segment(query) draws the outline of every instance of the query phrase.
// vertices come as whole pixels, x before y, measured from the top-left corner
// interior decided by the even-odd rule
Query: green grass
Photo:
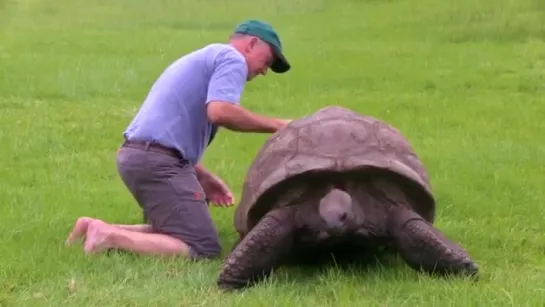
[[[336,0],[202,1],[179,0],[88,1],[0,0],[0,163],[0,306],[377,306],[543,306],[545,302],[545,229],[543,203],[545,196],[545,121],[545,2],[538,0],[462,0],[456,1],[406,0],[376,1]],[[481,281],[439,280],[411,271],[400,259],[364,271],[342,272],[330,267],[313,273],[295,269],[277,271],[271,280],[239,294],[222,294],[214,287],[221,261],[194,263],[122,255],[86,257],[79,246],[67,248],[62,245],[77,216],[88,215],[119,223],[138,223],[142,215],[116,174],[114,157],[123,132],[158,74],[179,55],[212,42],[223,41],[239,20],[258,17],[270,21],[279,29],[294,69],[285,76],[271,74],[248,84],[242,103],[254,111],[282,117],[299,117],[335,103],[389,121],[404,132],[428,167],[439,204],[437,226],[468,249],[482,268]],[[229,183],[239,199],[244,172],[267,135],[239,134],[223,131],[206,154],[205,164]],[[226,252],[236,238],[232,223],[233,209],[211,208]],[[68,291],[70,281],[76,284],[75,291]]]

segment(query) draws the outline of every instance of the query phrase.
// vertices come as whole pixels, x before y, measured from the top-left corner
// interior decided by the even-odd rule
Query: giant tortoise
[[[304,118],[293,121],[285,128],[272,135],[260,150],[246,174],[240,202],[236,209],[234,220],[235,229],[240,236],[225,260],[217,282],[219,289],[228,290],[244,288],[269,275],[272,270],[288,260],[294,255],[308,253],[316,247],[345,245],[360,246],[386,245],[392,247],[411,268],[427,272],[456,274],[477,277],[479,267],[462,247],[447,238],[434,225],[436,203],[425,167],[403,135],[395,128],[384,122],[339,106],[327,106]]]

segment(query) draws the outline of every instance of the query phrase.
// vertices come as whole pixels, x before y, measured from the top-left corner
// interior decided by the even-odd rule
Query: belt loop
[[[150,141],[146,141],[145,143],[144,150],[149,151],[149,150],[151,143]]]

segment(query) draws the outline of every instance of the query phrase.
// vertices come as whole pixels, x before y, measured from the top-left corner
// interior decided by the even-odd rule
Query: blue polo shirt
[[[175,148],[188,160],[194,165],[200,161],[206,148],[212,140],[215,135],[217,128],[208,121],[206,113],[206,104],[213,100],[239,104],[243,90],[247,80],[247,65],[244,57],[235,49],[230,44],[212,44],[183,56],[168,66],[153,85],[137,114],[124,132],[126,139],[134,140],[155,141],[167,147]]]

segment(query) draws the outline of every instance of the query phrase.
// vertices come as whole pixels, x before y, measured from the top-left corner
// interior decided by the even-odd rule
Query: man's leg
[[[123,148],[118,154],[118,167],[121,177],[144,211],[150,222],[154,233],[138,232],[127,230],[133,228],[125,226],[115,227],[98,220],[94,220],[88,223],[86,248],[86,252],[91,253],[98,252],[107,248],[113,248],[153,255],[181,255],[191,258],[216,257],[220,255],[221,249],[216,230],[209,214],[207,205],[202,188],[197,180],[194,169],[190,165],[182,163],[175,158],[158,153],[133,149]]]
[[[72,231],[68,237],[66,241],[66,245],[71,245],[74,241],[86,235],[90,222],[97,219],[89,217],[80,217],[76,222]],[[139,232],[150,233],[154,232],[152,226],[148,224],[131,225],[117,224],[111,224],[111,226],[130,231]]]
[[[133,225],[117,224],[112,224],[112,226],[129,231],[145,233],[153,233],[153,228],[151,225],[147,224],[137,224]]]
[[[133,252],[144,255],[159,256],[179,256],[190,257],[190,248],[186,243],[176,238],[169,235],[156,233],[150,233],[126,230],[104,222],[100,220],[96,219],[90,222],[87,232],[87,237],[84,247],[85,252],[89,254],[94,253],[98,253],[107,249],[116,249]]]

